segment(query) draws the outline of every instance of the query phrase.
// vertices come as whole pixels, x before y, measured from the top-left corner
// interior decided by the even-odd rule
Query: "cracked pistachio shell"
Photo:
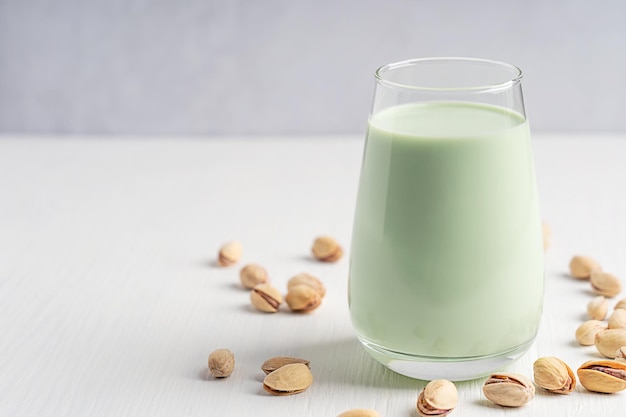
[[[626,310],[622,309],[615,309],[611,315],[608,320],[608,329],[626,329]]]
[[[600,270],[595,270],[591,272],[590,281],[591,285],[594,293],[602,295],[606,297],[613,297],[617,295],[621,292],[622,287],[620,279],[616,276],[612,274],[604,272]]]
[[[209,370],[214,377],[221,378],[228,377],[233,371],[235,362],[234,355],[230,350],[226,349],[217,349],[210,354],[208,358],[208,366]]]
[[[614,393],[626,389],[626,363],[613,360],[599,360],[597,361],[589,361],[580,366],[577,372],[580,383],[589,391],[604,393]]]
[[[604,296],[600,295],[590,300],[587,306],[587,312],[591,319],[598,320],[604,320],[607,314],[608,310],[608,300]]]
[[[555,357],[543,357],[536,360],[533,365],[534,375],[535,382],[539,388],[558,394],[568,394],[572,392],[576,385],[576,377],[572,369],[563,361]]]
[[[220,249],[218,255],[217,261],[218,265],[226,267],[233,265],[237,263],[241,257],[242,253],[242,246],[240,242],[236,241],[232,241],[223,245]]]
[[[337,416],[338,417],[381,417],[379,413],[377,411],[370,409],[353,409],[344,412]]]
[[[614,309],[625,309],[626,311],[626,298],[618,301],[615,306]]]
[[[595,344],[595,337],[597,333],[606,329],[607,327],[604,322],[597,320],[588,320],[579,326],[576,331],[576,338],[579,343],[584,346],[590,346]]]
[[[615,355],[615,359],[618,361],[626,363],[626,346],[622,346],[616,351]]]
[[[308,366],[302,363],[293,363],[282,366],[266,376],[263,382],[264,389],[270,394],[280,396],[292,395],[300,393],[307,389],[313,383],[313,377]]]
[[[263,363],[261,368],[266,375],[287,364],[300,363],[304,364],[307,366],[309,366],[310,361],[303,359],[292,357],[280,356],[278,357],[274,357],[267,360]]]
[[[343,253],[343,249],[335,239],[331,237],[327,236],[322,236],[315,239],[311,250],[313,255],[317,260],[325,262],[336,262],[342,257]]]
[[[264,312],[271,313],[277,312],[279,307],[283,300],[282,294],[275,288],[267,284],[259,284],[251,291],[250,296],[252,305],[257,309]]]
[[[314,289],[319,293],[322,298],[326,295],[326,289],[324,285],[321,280],[314,276],[307,273],[301,273],[294,276],[288,281],[287,286],[288,290],[293,287],[297,285],[306,285]]]
[[[458,402],[458,393],[455,385],[450,381],[443,379],[437,379],[429,382],[421,392],[418,397],[416,406],[419,414],[424,417],[434,416],[439,417],[447,416],[456,406]]]
[[[534,397],[535,392],[535,388],[531,380],[523,375],[508,373],[494,373],[485,382],[483,386],[483,393],[489,400],[499,405],[509,407],[519,407],[524,405]]]
[[[286,296],[286,301],[290,309],[295,312],[309,313],[321,305],[321,297],[319,292],[308,285],[301,284],[290,287]]]
[[[269,283],[269,277],[267,272],[265,268],[258,264],[251,263],[245,266],[241,269],[240,274],[240,280],[243,286],[248,289],[253,289],[257,285],[262,284]]]
[[[615,358],[615,352],[621,347],[626,345],[626,329],[607,329],[596,334],[595,343],[597,349],[599,353],[608,358]]]
[[[586,279],[590,278],[591,272],[597,269],[601,269],[600,264],[592,258],[587,256],[583,256],[577,255],[572,258],[569,265],[571,275],[576,278],[581,279]]]

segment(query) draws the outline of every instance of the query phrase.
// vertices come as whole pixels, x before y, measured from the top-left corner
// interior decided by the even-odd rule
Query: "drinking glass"
[[[521,356],[532,344],[537,332],[543,304],[543,241],[529,130],[522,94],[520,68],[505,63],[482,59],[446,58],[415,59],[382,66],[375,72],[376,86],[364,149],[353,228],[349,283],[349,303],[351,319],[359,339],[371,355],[393,371],[418,379],[445,378],[458,381],[477,378],[504,367]]]

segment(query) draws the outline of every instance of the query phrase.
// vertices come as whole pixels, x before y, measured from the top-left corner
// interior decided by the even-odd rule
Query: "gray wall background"
[[[524,87],[528,113],[535,131],[626,131],[626,3],[622,0],[587,1],[575,0],[478,1],[426,0],[320,0],[314,1],[292,0],[0,0],[0,132],[16,133],[261,135],[276,134],[363,133],[373,91],[373,70],[388,62],[423,56],[474,56],[506,61],[520,66],[525,72]]]

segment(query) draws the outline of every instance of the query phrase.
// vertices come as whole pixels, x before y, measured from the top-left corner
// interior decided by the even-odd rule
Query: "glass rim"
[[[378,83],[390,87],[417,91],[462,92],[495,91],[507,89],[519,83],[523,77],[523,73],[521,69],[514,65],[500,61],[481,58],[459,57],[427,57],[425,58],[417,58],[394,62],[382,66],[376,69],[375,73],[375,77]],[[393,70],[427,62],[444,62],[446,61],[455,61],[459,62],[488,64],[494,67],[501,67],[510,71],[512,75],[509,80],[490,84],[477,85],[462,87],[436,87],[421,85],[415,85],[396,82],[388,79],[383,76],[384,73]]]

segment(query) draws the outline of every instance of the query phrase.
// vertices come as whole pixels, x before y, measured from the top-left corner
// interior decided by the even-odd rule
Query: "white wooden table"
[[[0,416],[331,416],[351,408],[375,408],[383,416],[414,417],[417,393],[426,383],[393,374],[371,359],[358,344],[349,321],[346,291],[348,268],[347,256],[335,265],[312,261],[308,252],[314,237],[325,233],[336,237],[348,251],[363,141],[359,138],[213,138],[209,140],[176,138],[22,138],[6,136],[0,140]],[[575,368],[588,359],[599,358],[594,347],[578,347],[573,332],[585,318],[586,304],[591,297],[588,283],[565,276],[570,256],[581,252],[597,257],[606,269],[626,279],[626,136],[535,135],[534,145],[543,216],[553,229],[553,247],[547,252],[545,309],[538,338],[531,351],[510,369],[532,377],[532,363],[538,356],[559,356]],[[521,409],[505,409],[490,404],[481,393],[482,379],[458,384],[460,402],[452,416],[626,416],[626,392],[612,395],[591,394],[581,387],[567,397],[538,392],[534,400]],[[248,262],[259,262],[268,269],[275,286],[285,289],[289,277],[304,270],[320,277],[329,289],[322,306],[311,315],[296,315],[283,310],[273,316],[256,312],[249,305],[248,293],[239,286],[238,270]],[[262,388],[261,362],[278,354],[309,358],[315,381],[308,391],[292,397],[271,397]],[[231,377],[220,381],[207,377],[207,356],[213,349],[229,347],[236,355],[236,369]],[[245,250],[239,266],[219,269],[214,263],[218,246],[231,239],[241,240]]]

